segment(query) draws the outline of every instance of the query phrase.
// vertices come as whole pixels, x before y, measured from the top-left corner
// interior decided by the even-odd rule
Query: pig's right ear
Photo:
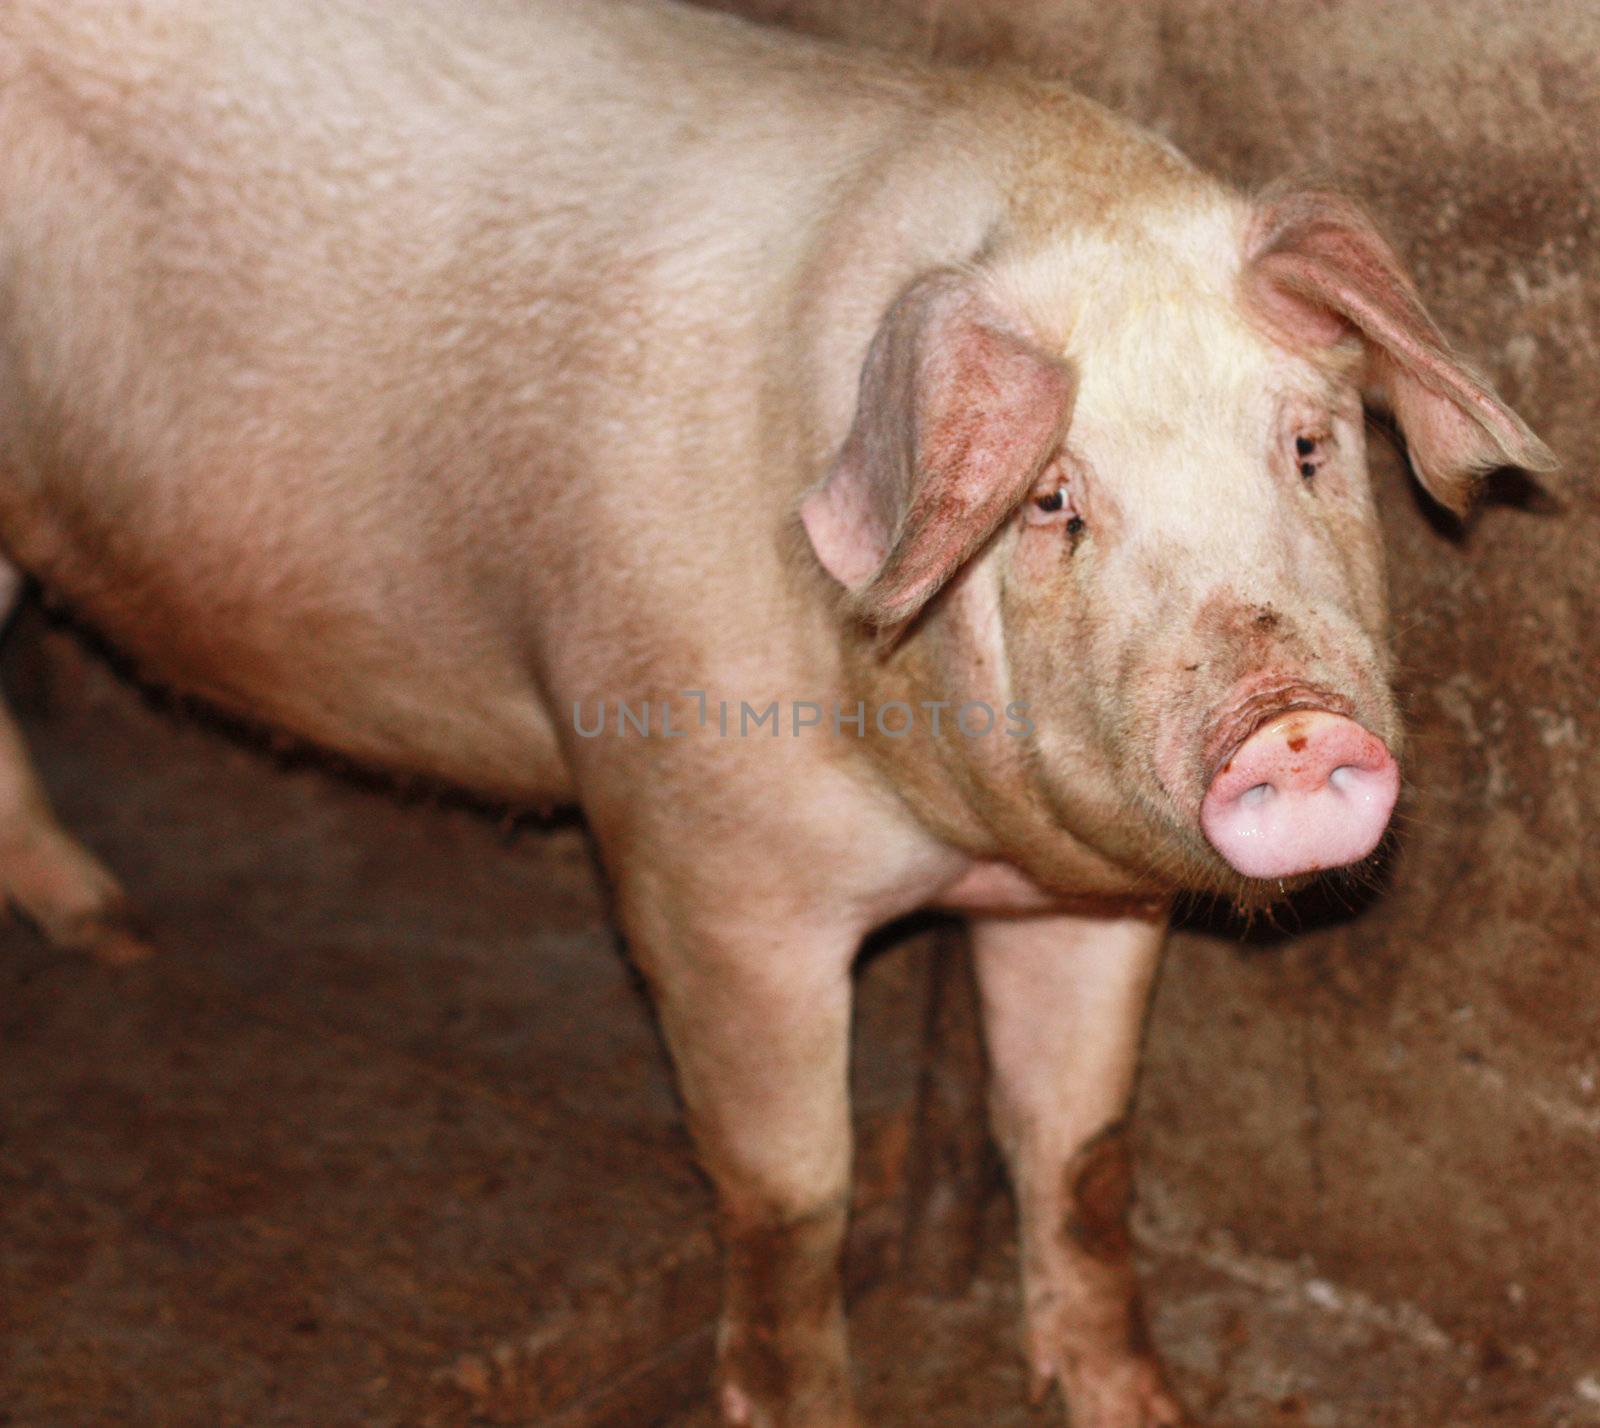
[[[1355,204],[1333,193],[1310,191],[1280,196],[1260,208],[1246,271],[1247,296],[1277,334],[1296,346],[1330,346],[1352,329],[1364,339],[1368,350],[1368,386],[1387,402],[1402,427],[1417,475],[1437,501],[1461,515],[1469,504],[1479,476],[1504,465],[1544,471],[1557,463],[1552,453],[1476,372],[1453,351],[1425,309],[1394,251]]]
[[[882,630],[908,622],[1023,500],[1062,438],[1070,412],[1074,387],[1068,369],[1014,331],[980,294],[973,279],[953,272],[936,272],[916,282],[885,315],[865,357],[853,427],[824,479],[805,496],[799,513],[820,562],[847,590],[850,614]]]

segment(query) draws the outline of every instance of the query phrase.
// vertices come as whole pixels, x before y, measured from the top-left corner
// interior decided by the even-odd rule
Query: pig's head
[[[1401,727],[1392,691],[1383,559],[1364,453],[1363,392],[1378,398],[1399,418],[1417,476],[1435,499],[1460,512],[1480,474],[1500,466],[1546,467],[1550,453],[1445,344],[1389,247],[1350,204],[1310,193],[1252,205],[1231,199],[1142,215],[917,281],[885,316],[866,359],[853,428],[824,481],[806,495],[801,515],[819,560],[845,588],[848,611],[863,624],[934,644],[940,697],[1025,703],[1032,733],[1011,742],[1009,783],[1064,831],[1116,863],[1171,886],[1222,889],[1248,902],[1276,895],[1290,879],[1363,860],[1380,842],[1396,799]]]

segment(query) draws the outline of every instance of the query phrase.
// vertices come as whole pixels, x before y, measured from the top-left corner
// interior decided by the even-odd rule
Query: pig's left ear
[[[1404,431],[1416,473],[1432,496],[1457,514],[1465,513],[1481,475],[1507,465],[1542,471],[1557,464],[1552,453],[1469,365],[1455,355],[1427,312],[1395,253],[1355,204],[1334,194],[1309,191],[1269,201],[1259,210],[1245,269],[1247,299],[1282,339],[1299,346],[1330,346],[1353,327],[1366,341],[1369,354],[1368,385],[1392,410]]]
[[[865,357],[852,429],[825,477],[802,501],[800,515],[819,561],[848,591],[849,613],[880,629],[903,625],[983,545],[1027,493],[1058,445],[1068,420],[1074,389],[1069,370],[1013,330],[981,294],[975,279],[942,270],[918,280],[885,315]]]

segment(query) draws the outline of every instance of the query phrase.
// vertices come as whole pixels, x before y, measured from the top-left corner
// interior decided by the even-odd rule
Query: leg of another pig
[[[650,982],[699,1155],[716,1189],[725,1267],[723,1315],[719,1335],[719,1382],[723,1421],[753,1428],[849,1428],[854,1425],[840,1279],[851,1157],[847,1072],[853,938],[800,933],[791,921],[759,922],[740,936],[678,919],[654,900],[638,915],[625,918],[634,952]]]
[[[35,923],[55,946],[88,952],[107,964],[127,964],[148,955],[149,945],[131,928],[124,896],[116,880],[92,855],[60,827],[33,770],[22,736],[4,705],[0,701],[0,892],[7,906]],[[14,567],[0,559],[0,628],[8,621],[22,592],[22,577]]]
[[[1010,1167],[1019,1205],[1027,1347],[1034,1398],[1043,1398],[1052,1380],[1058,1382],[1075,1428],[1154,1428],[1186,1421],[1165,1381],[1144,1327],[1126,1220],[1132,1197],[1132,1169],[1124,1119],[1134,1080],[1145,1012],[1166,929],[1163,920],[1056,918],[978,920],[974,926],[974,950],[992,1071],[991,1107],[996,1133]]]

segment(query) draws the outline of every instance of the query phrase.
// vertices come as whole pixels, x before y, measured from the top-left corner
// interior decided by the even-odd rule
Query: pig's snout
[[[1375,848],[1387,825],[1398,791],[1398,768],[1384,741],[1351,719],[1323,710],[1300,710],[1274,718],[1254,731],[1215,774],[1202,803],[1200,822],[1206,838],[1234,870],[1252,878],[1282,878],[1338,867],[1360,860]]]

